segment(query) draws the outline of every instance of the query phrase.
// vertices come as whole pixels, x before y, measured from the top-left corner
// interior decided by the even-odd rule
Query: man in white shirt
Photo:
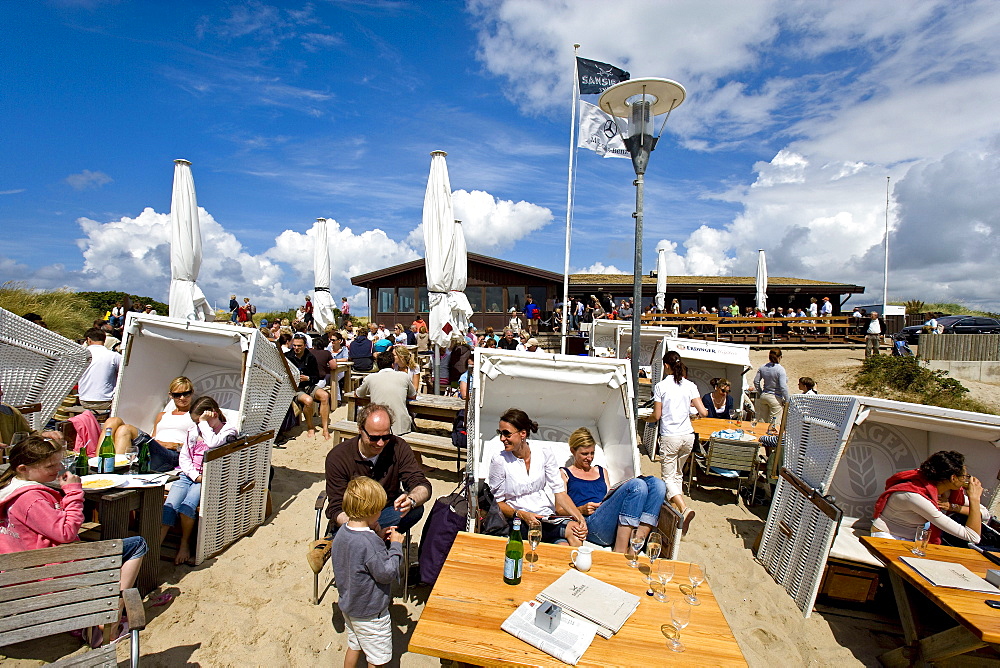
[[[91,358],[89,365],[85,370],[78,383],[80,404],[85,408],[96,411],[105,411],[110,409],[116,386],[118,372],[122,358],[120,354],[107,349],[104,345],[106,337],[104,332],[98,328],[91,328],[85,333],[86,345]]]
[[[866,330],[866,344],[865,355],[866,359],[872,355],[876,355],[880,354],[880,345],[884,329],[883,322],[879,317],[879,313],[873,310],[870,314],[870,318],[868,326]]]
[[[416,391],[408,373],[393,369],[394,356],[390,351],[384,351],[377,354],[376,361],[379,371],[366,377],[356,391],[357,398],[370,398],[372,403],[388,406],[392,417],[392,433],[398,435],[412,431],[412,420],[408,411],[407,400],[416,398]]]

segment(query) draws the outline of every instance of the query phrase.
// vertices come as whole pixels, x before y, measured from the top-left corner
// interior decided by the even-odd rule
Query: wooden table
[[[453,423],[457,413],[465,408],[466,401],[457,397],[428,394],[418,394],[415,399],[408,401],[411,415],[424,417],[449,423]],[[344,395],[348,405],[347,420],[356,420],[357,409],[368,404],[370,400],[366,398],[358,398],[355,391]]]
[[[690,420],[694,430],[699,439],[706,440],[710,438],[711,434],[717,431],[728,429],[736,429],[732,420],[715,418],[699,418]],[[740,428],[747,434],[752,434],[758,437],[766,435],[769,423],[763,422],[758,423],[756,427],[751,427],[751,421],[744,419]]]
[[[531,599],[569,568],[570,547],[543,543],[538,549],[539,561],[537,572],[525,571],[520,586],[508,586],[502,580],[505,538],[460,532],[418,621],[409,644],[409,651],[485,666],[564,666],[561,662],[501,630],[500,625],[521,603]],[[623,555],[606,551],[595,551],[591,575],[641,597],[639,607],[615,636],[606,640],[597,635],[578,665],[590,666],[721,665],[747,665],[724,616],[707,582],[698,587],[697,594],[702,604],[692,608],[691,624],[681,632],[681,638],[687,649],[682,653],[673,653],[667,647],[659,626],[669,622],[669,603],[659,602],[645,595],[646,587],[640,571],[629,567]],[[687,583],[688,563],[677,562],[677,571],[668,588],[670,598],[681,597],[677,583]]]
[[[988,594],[934,586],[898,558],[902,556],[912,556],[913,542],[881,538],[862,537],[861,541],[871,554],[887,565],[907,645],[879,656],[879,660],[886,666],[901,666],[918,665],[964,654],[988,646],[1000,651],[1000,611],[986,606],[984,601],[992,597]],[[962,564],[975,574],[984,577],[986,570],[997,566],[972,549],[933,545],[928,545],[926,558]],[[955,627],[930,635],[920,627],[919,620],[913,605],[915,594],[928,598],[958,623]],[[985,659],[983,665],[998,665]]]
[[[139,519],[139,535],[145,539],[148,549],[137,577],[135,585],[144,597],[161,584],[163,580],[159,577],[160,541],[164,487],[160,485],[137,488],[119,488],[102,491],[85,491],[85,500],[95,503],[100,524],[100,540],[126,538],[129,534],[128,525],[130,512],[136,511]]]

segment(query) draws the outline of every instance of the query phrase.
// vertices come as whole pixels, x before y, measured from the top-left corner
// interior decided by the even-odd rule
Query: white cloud
[[[9,195],[22,193],[26,190],[22,188],[23,189],[15,189],[0,191],[0,195]]]
[[[582,268],[572,273],[597,274],[618,274],[631,273],[631,269],[628,273],[612,265],[605,265],[601,262],[596,262],[590,266]]]
[[[84,169],[81,173],[69,175],[63,180],[75,190],[80,191],[91,189],[97,189],[109,183],[113,182],[113,179],[103,172]]]

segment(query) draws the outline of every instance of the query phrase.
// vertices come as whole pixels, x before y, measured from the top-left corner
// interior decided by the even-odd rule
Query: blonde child
[[[40,436],[33,435],[12,447],[8,455],[9,467],[0,477],[0,554],[52,547],[79,540],[78,532],[84,520],[83,509],[84,496],[80,477],[63,469],[62,461],[65,451],[62,446]],[[123,559],[120,578],[120,590],[132,588],[148,546],[142,537],[133,536],[123,539]],[[91,646],[97,647],[103,644],[102,627],[92,627],[89,639]],[[62,491],[44,485],[58,480]],[[127,625],[114,637],[118,639],[127,633]]]
[[[348,648],[344,663],[345,668],[357,666],[363,651],[370,667],[383,665],[392,659],[392,627],[388,610],[391,584],[398,579],[404,537],[392,527],[388,529],[390,545],[386,548],[383,538],[373,530],[387,501],[385,490],[372,478],[360,476],[349,481],[344,494],[342,508],[349,521],[337,531],[332,547],[331,557],[339,599],[339,607],[344,616],[348,637]]]

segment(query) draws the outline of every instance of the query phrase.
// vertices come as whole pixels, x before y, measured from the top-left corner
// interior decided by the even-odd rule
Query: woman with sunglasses
[[[702,397],[702,401],[708,413],[707,417],[711,418],[728,419],[733,419],[734,400],[731,394],[731,385],[727,378],[713,378],[709,383],[713,388],[712,392],[707,393]]]
[[[104,425],[105,429],[111,428],[114,436],[116,453],[123,454],[127,452],[133,447],[140,448],[144,441],[148,443],[150,454],[150,469],[154,471],[170,471],[178,467],[179,461],[179,451],[186,439],[188,431],[195,426],[189,412],[195,399],[193,385],[190,379],[184,376],[179,376],[171,381],[167,392],[173,404],[173,410],[158,413],[153,424],[152,434],[148,434],[116,417],[110,418]]]
[[[941,544],[941,532],[946,532],[964,541],[978,543],[981,536],[983,519],[989,517],[988,511],[980,504],[983,488],[979,480],[968,473],[963,453],[955,451],[940,451],[933,454],[916,469],[896,473],[887,480],[885,490],[876,500],[871,531],[873,537],[889,538],[912,541],[918,528],[930,523],[930,543]],[[948,516],[945,511],[968,516],[964,526]]]
[[[488,483],[500,510],[511,524],[516,516],[521,519],[523,539],[527,539],[530,526],[541,524],[543,542],[567,542],[575,547],[581,545],[588,532],[586,521],[568,494],[554,455],[549,448],[542,445],[530,446],[528,436],[538,431],[538,426],[522,409],[510,408],[500,418],[497,432],[505,449],[494,456],[490,464]]]

